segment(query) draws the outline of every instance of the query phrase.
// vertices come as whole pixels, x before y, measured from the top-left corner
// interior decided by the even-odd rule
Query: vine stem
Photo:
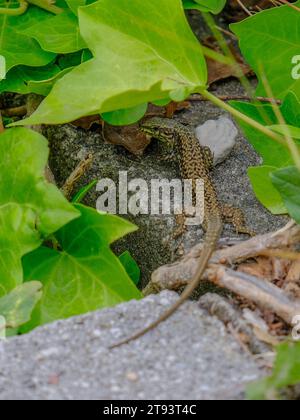
[[[205,56],[215,61],[225,64],[229,66],[235,66],[238,64],[233,60],[231,58],[219,53],[216,51],[203,45],[201,47]]]
[[[246,115],[235,109],[231,106],[206,90],[199,93],[206,98],[214,104],[220,108],[228,112],[235,117],[240,120],[246,123],[252,127],[258,130],[272,139],[283,145],[287,147],[286,141],[285,141],[284,137],[276,133],[263,125],[252,119]]]
[[[10,8],[9,6],[0,8],[0,15],[17,16],[19,16],[23,14],[27,11],[29,4],[31,4],[48,11],[54,14],[59,14],[65,11],[61,8],[55,5],[55,0],[19,0],[19,7],[17,8]]]
[[[37,6],[43,9],[55,14],[59,14],[63,12],[64,10],[54,4],[56,0],[25,0],[29,3]]]
[[[0,8],[0,15],[2,14],[10,16],[18,16],[24,14],[27,10],[28,6],[28,2],[24,0],[20,0],[19,3],[19,7],[17,8],[12,8],[6,7]]]

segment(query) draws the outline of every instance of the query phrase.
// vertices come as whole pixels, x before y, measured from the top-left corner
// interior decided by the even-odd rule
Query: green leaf
[[[291,217],[299,223],[300,223],[300,174],[296,167],[287,167],[276,171],[271,175],[273,183],[280,193]]]
[[[210,12],[216,14],[220,13],[223,9],[226,3],[226,0],[183,0],[183,2],[184,8],[189,9],[197,9],[204,12]]]
[[[79,10],[80,33],[93,54],[93,59],[79,66],[56,83],[50,94],[30,118],[17,124],[56,124],[68,122],[91,114],[108,112],[135,107],[140,104],[170,97],[184,97],[195,91],[202,91],[207,85],[207,69],[201,46],[191,30],[185,17],[181,0],[155,0],[144,2],[137,0],[113,0],[101,0]]]
[[[6,78],[0,82],[0,92],[12,92],[24,94],[32,93],[36,93],[31,85],[31,84],[36,82],[42,84],[49,80],[56,77],[61,71],[57,65],[51,64],[44,67],[36,67],[38,68],[23,66],[19,66],[15,67],[9,71]]]
[[[300,127],[300,102],[297,97],[293,92],[289,92],[284,101],[281,107],[281,111],[287,124],[292,125],[296,127]]]
[[[284,136],[288,133],[292,138],[296,139],[300,139],[300,128],[285,124],[275,124],[277,125],[273,125],[269,126],[269,128],[278,133],[283,135]]]
[[[126,271],[129,276],[136,285],[139,283],[141,275],[141,271],[138,265],[134,259],[131,255],[129,251],[125,251],[124,253],[119,256],[119,259]]]
[[[55,82],[61,78],[74,67],[91,58],[84,50],[64,55],[59,57],[56,64],[52,63],[43,67],[39,67],[19,66],[15,67],[8,72],[5,79],[0,82],[0,93],[5,92],[12,92],[24,94],[33,93],[45,96],[49,94]]]
[[[232,31],[238,36],[240,43],[240,47],[244,56],[256,73],[260,82],[257,91],[257,95],[266,96],[266,91],[261,77],[265,76],[275,98],[283,99],[290,90],[300,99],[300,54],[299,50],[300,40],[300,13],[289,6],[282,6],[263,11],[245,20],[240,23],[231,25]],[[294,4],[300,7],[300,0]]]
[[[261,203],[270,211],[274,214],[286,214],[287,210],[284,204],[281,196],[278,191],[272,183],[271,174],[278,168],[269,166],[263,166],[259,167],[253,167],[248,169],[248,174],[250,179],[256,196]]]
[[[37,303],[41,299],[42,293],[41,289],[42,287],[42,283],[35,281],[25,283],[19,286],[14,289],[8,294],[0,298],[0,316],[3,316],[5,318],[6,328],[17,328],[26,323],[30,320],[32,312]]]
[[[252,384],[248,387],[248,399],[254,400],[273,399],[278,397],[278,392],[288,386],[296,385],[300,383],[300,342],[298,343],[285,343],[278,346],[277,352],[277,356],[272,376],[256,383]]]
[[[49,63],[55,58],[55,54],[43,50],[38,43],[38,42],[31,37],[21,33],[22,30],[38,21],[46,19],[50,14],[36,7],[30,7],[24,15],[20,16],[14,16],[0,15],[0,55],[4,56],[6,61],[6,70],[8,71],[12,68],[18,65],[26,65],[34,67],[47,65]],[[8,2],[0,1],[0,7],[10,7],[16,3],[12,0],[8,0]]]
[[[148,104],[146,103],[147,104],[142,104],[132,108],[128,109],[114,111],[107,113],[102,113],[101,116],[103,120],[112,125],[118,126],[123,125],[128,125],[133,124],[137,122],[142,118],[143,118],[146,113],[148,108]]]
[[[45,237],[54,232],[74,218],[78,216],[78,212],[67,201],[55,186],[46,182],[44,178],[44,171],[48,158],[48,149],[46,139],[36,132],[22,128],[7,130],[0,135],[0,154],[2,158],[2,163],[0,171],[0,297],[4,295],[23,282],[23,274],[21,259],[25,254],[39,247]]]
[[[82,6],[85,6],[87,1],[85,0],[66,0],[66,2],[68,5],[71,11],[76,15],[78,15],[78,8]]]
[[[284,168],[293,165],[294,161],[288,148],[278,143],[241,121],[239,122],[247,138],[258,153],[262,156],[264,165],[265,166],[249,169],[249,176],[255,193],[257,197],[265,207],[275,214],[283,214],[287,212],[287,206],[283,199],[282,195],[278,191],[278,187],[272,183],[271,175],[280,168]],[[231,105],[248,116],[261,124],[271,127],[275,131],[283,133],[285,129],[277,123],[277,119],[271,106],[267,104],[259,105],[233,101]],[[280,109],[285,120],[294,123],[298,116],[297,107],[299,103],[294,94],[289,93]],[[298,138],[298,128],[287,125],[285,128],[289,129],[292,135]]]
[[[55,53],[65,54],[75,52],[85,48],[85,44],[80,35],[78,20],[71,11],[66,11],[58,15],[49,17],[48,19],[33,25],[22,31],[22,33],[37,40],[38,42],[45,51],[49,51]]]
[[[244,132],[248,140],[263,159],[264,165],[276,167],[283,167],[292,164],[293,161],[288,148],[271,139],[267,136],[261,133],[244,122],[238,121]],[[248,103],[232,101],[231,105],[246,115],[258,122],[266,126],[277,124],[277,119],[273,111],[271,106],[266,104],[262,105],[257,105]]]
[[[61,71],[60,71],[51,77],[47,79],[41,80],[31,80],[27,82],[28,93],[34,93],[43,96],[47,96],[51,91],[55,83],[60,79],[66,74],[72,70],[72,68],[67,68]]]
[[[110,249],[110,245],[115,241],[125,235],[136,230],[132,224],[118,217],[106,214],[100,214],[94,209],[88,208],[81,205],[75,205],[81,213],[81,217],[66,225],[55,235],[62,250],[56,250],[42,247],[26,256],[23,261],[26,280],[37,279],[43,283],[44,289],[43,297],[34,312],[31,323],[25,327],[26,331],[42,324],[105,307],[114,305],[127,300],[140,298],[141,294],[128,276],[122,265]]]
[[[77,203],[81,203],[82,201],[88,193],[98,182],[98,180],[93,180],[87,185],[81,188],[75,196],[73,197],[72,202],[72,203],[76,204]]]

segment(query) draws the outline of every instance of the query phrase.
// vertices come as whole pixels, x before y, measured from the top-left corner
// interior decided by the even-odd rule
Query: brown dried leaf
[[[209,84],[232,77],[234,77],[238,78],[240,75],[239,71],[237,67],[238,66],[231,66],[213,60],[209,58],[206,58],[208,69],[209,78],[208,79]],[[251,68],[247,65],[242,63],[239,63],[239,67],[242,71],[244,75],[248,75],[252,72]]]
[[[103,129],[103,133],[106,141],[112,144],[122,146],[126,148],[130,152],[138,156],[141,156],[146,148],[147,148],[151,141],[146,135],[139,130],[138,125],[133,125],[121,127],[117,127],[105,124]]]
[[[270,258],[262,257],[258,257],[255,262],[250,262],[244,263],[239,266],[238,271],[260,278],[267,279],[265,280],[272,281],[273,279],[273,270],[272,263]]]
[[[249,16],[242,8],[240,4],[235,0],[229,0],[228,3],[225,14],[228,19],[232,22],[236,22],[244,19]],[[274,6],[270,0],[241,0],[242,4],[251,12],[256,12],[261,9],[266,9],[270,8]]]
[[[186,101],[182,101],[184,102],[172,102],[168,105],[166,107],[166,115],[164,115],[168,118],[172,118],[176,112],[186,109],[188,109],[190,106],[190,102]]]
[[[258,340],[262,341],[263,342],[269,344],[273,346],[276,346],[281,343],[280,342],[279,340],[268,332],[261,329],[257,327],[255,327],[254,326],[253,331]]]
[[[72,125],[83,129],[88,130],[92,127],[93,124],[101,125],[101,120],[100,115],[95,115],[91,116],[87,116],[79,119],[72,122]]]
[[[298,283],[300,286],[300,261],[294,261],[291,265],[286,278],[286,282],[291,282]]]

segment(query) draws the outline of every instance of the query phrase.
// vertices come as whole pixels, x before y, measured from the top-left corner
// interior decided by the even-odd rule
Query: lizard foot
[[[223,204],[222,207],[222,212],[224,219],[225,222],[230,223],[235,227],[237,233],[240,233],[247,234],[250,236],[256,236],[256,233],[247,227],[245,222],[245,218],[243,212],[239,209],[231,206],[227,204]]]
[[[177,239],[182,236],[183,236],[187,229],[186,222],[185,224],[186,217],[183,213],[182,215],[176,215],[176,221],[177,227],[173,235],[173,239]]]

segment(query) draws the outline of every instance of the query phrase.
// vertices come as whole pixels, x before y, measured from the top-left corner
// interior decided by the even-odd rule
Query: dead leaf
[[[253,329],[254,334],[256,335],[257,339],[265,343],[269,344],[273,346],[278,346],[276,345],[280,344],[280,340],[272,335],[266,331],[261,329],[256,326]]]
[[[100,115],[92,115],[94,116],[89,116],[83,117],[79,119],[72,122],[72,125],[87,130],[91,129],[92,125],[94,124],[101,125],[101,120]]]
[[[190,106],[190,102],[186,101],[182,101],[184,102],[172,102],[168,105],[166,107],[166,118],[172,118],[176,112],[186,109],[188,109]]]
[[[273,270],[272,263],[270,258],[262,257],[258,257],[255,262],[250,262],[244,263],[239,266],[238,271],[260,278],[263,278],[269,281],[273,281]]]
[[[237,22],[242,20],[249,16],[242,8],[240,4],[235,0],[229,0],[228,4],[225,11],[225,15],[227,19],[231,22]],[[270,0],[241,0],[242,4],[251,12],[256,12],[261,9],[266,9],[270,8],[274,6]]]
[[[125,147],[127,150],[135,155],[140,156],[143,154],[145,149],[147,148],[151,141],[145,134],[140,131],[138,125],[133,125],[121,127],[112,126],[104,123],[103,132],[105,139],[108,143]]]
[[[232,77],[240,78],[240,69],[244,75],[248,75],[252,72],[251,68],[247,65],[243,63],[238,63],[238,67],[236,66],[230,66],[226,64],[215,61],[209,58],[206,58],[208,69],[208,76],[209,74],[208,80],[209,84]]]
[[[294,261],[291,265],[286,278],[286,282],[291,282],[296,283],[300,285],[300,261]]]

